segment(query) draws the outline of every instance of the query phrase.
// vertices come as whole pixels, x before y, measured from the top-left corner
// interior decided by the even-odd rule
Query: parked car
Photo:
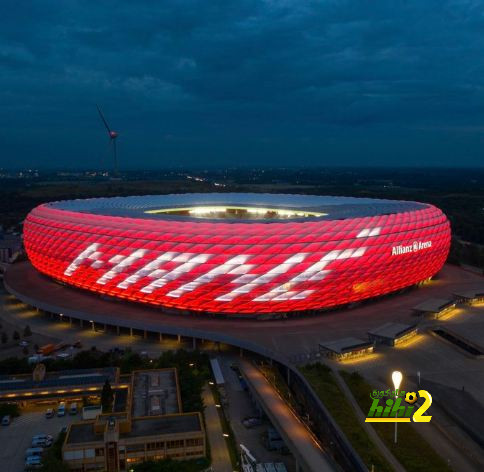
[[[27,460],[32,457],[38,457],[42,456],[44,449],[41,447],[37,447],[33,448],[28,448],[25,453],[26,460]]]
[[[55,412],[53,408],[48,408],[45,413],[45,417],[49,419],[49,418],[53,418],[55,413]]]
[[[74,349],[75,348],[79,348],[78,349],[82,348],[82,344],[79,340],[77,341],[73,344]]]
[[[37,439],[47,439],[53,441],[53,436],[48,434],[37,434],[39,435],[34,435],[32,438],[32,440]]]
[[[39,469],[42,467],[41,457],[37,456],[28,456],[25,462],[25,470],[28,471],[32,470]]]
[[[57,412],[57,416],[60,417],[65,416],[66,411],[65,402],[61,402],[58,407]]]
[[[51,446],[53,442],[52,439],[42,438],[36,438],[38,439],[33,439],[31,444],[32,448],[43,447],[49,447]]]
[[[2,426],[6,426],[10,425],[11,421],[11,416],[9,415],[5,415],[2,419]]]
[[[78,411],[77,404],[78,403],[74,402],[70,404],[69,414],[72,415],[76,415]]]
[[[242,422],[243,425],[247,428],[252,428],[261,425],[262,423],[260,419],[255,417],[246,417]]]

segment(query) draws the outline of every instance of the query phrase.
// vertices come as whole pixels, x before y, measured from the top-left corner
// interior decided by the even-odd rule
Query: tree
[[[32,333],[29,325],[26,325],[24,329],[23,335],[24,337],[28,337],[32,335]]]
[[[20,335],[18,331],[14,331],[13,335],[13,339],[17,341],[18,340],[20,339]]]
[[[6,332],[2,332],[1,339],[2,344],[6,344],[8,341],[8,336]]]
[[[114,395],[109,381],[107,378],[103,387],[101,397],[101,402],[103,410],[103,412],[106,412],[111,411],[112,405],[114,399]]]
[[[62,460],[62,445],[64,441],[65,437],[65,433],[60,433],[52,446],[45,454],[42,461],[42,466],[40,470],[42,472],[69,472],[69,467]]]

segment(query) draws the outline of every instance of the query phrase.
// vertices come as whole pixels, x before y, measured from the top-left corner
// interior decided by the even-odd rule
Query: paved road
[[[107,300],[86,292],[60,285],[39,273],[27,261],[11,265],[3,278],[9,289],[25,302],[59,313],[88,320],[166,333],[178,334],[228,343],[273,357],[289,359],[296,355],[306,354],[317,349],[320,341],[351,336],[366,338],[367,332],[389,321],[414,322],[413,307],[430,298],[450,298],[454,292],[482,288],[484,281],[482,277],[449,265],[445,266],[436,280],[422,288],[416,288],[401,294],[384,298],[375,303],[363,304],[353,309],[329,312],[323,316],[294,318],[289,320],[273,320],[269,323],[254,320],[220,319],[202,316],[196,317],[175,315],[164,313],[158,308],[138,305],[124,301]]]
[[[213,396],[208,386],[205,386],[203,393],[203,399],[205,406],[205,419],[208,437],[209,438],[212,461],[212,467],[214,472],[232,472],[232,467],[230,457],[225,438],[223,436],[223,432],[218,413]]]
[[[264,409],[275,426],[285,440],[286,444],[298,461],[300,466],[307,472],[323,472],[336,470],[329,458],[312,437],[304,425],[281,398],[271,385],[257,368],[247,361],[241,360],[239,363],[241,370],[248,383],[256,393],[257,398],[260,400]]]
[[[51,434],[55,439],[59,433],[61,428],[74,421],[79,421],[79,415],[75,416],[56,417],[49,419],[45,419],[44,412],[31,412],[23,414],[19,417],[14,419],[9,426],[0,427],[0,470],[3,472],[21,472],[24,470],[25,456],[25,450],[31,446],[31,437],[38,434]]]

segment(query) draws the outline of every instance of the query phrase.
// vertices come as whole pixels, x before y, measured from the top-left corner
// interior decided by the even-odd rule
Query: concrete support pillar
[[[243,349],[241,348],[239,348],[239,357],[241,357],[242,359],[243,355]]]
[[[297,458],[295,458],[296,472],[301,472],[301,469],[298,461]]]
[[[133,337],[133,330],[134,329],[130,328],[129,327],[130,337]]]
[[[69,317],[69,324],[71,327],[73,323],[72,318],[73,317]]]
[[[118,324],[116,327],[116,333],[119,337],[120,333],[120,328]]]
[[[80,319],[80,327],[82,330],[83,326],[83,321],[84,320]]]
[[[163,335],[160,331],[159,336],[159,342],[161,343],[163,340]]]
[[[104,328],[104,333],[107,333],[107,324],[104,324],[103,330]]]
[[[192,346],[193,350],[196,350],[197,348],[197,342],[196,338],[192,338]]]
[[[148,336],[147,334],[147,330],[144,330],[143,333],[143,339],[144,339],[146,340]]]
[[[181,335],[177,335],[178,344],[179,343],[181,343]]]

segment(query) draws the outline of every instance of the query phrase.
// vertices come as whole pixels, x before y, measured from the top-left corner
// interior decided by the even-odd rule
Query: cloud
[[[263,159],[269,163],[281,161],[281,149],[287,161],[292,158],[289,152],[305,142],[303,161],[324,163],[320,149],[352,159],[347,137],[365,135],[375,143],[367,148],[369,155],[382,144],[381,132],[385,128],[385,147],[398,147],[403,130],[442,129],[480,130],[482,126],[484,62],[481,45],[484,17],[481,1],[402,0],[394,2],[371,2],[367,0],[273,1],[250,0],[102,2],[86,1],[32,1],[28,8],[19,9],[15,3],[5,0],[0,21],[0,122],[7,150],[22,162],[25,149],[19,145],[19,128],[25,141],[35,139],[44,155],[50,155],[53,163],[61,163],[64,155],[72,151],[73,161],[96,163],[96,158],[82,158],[100,140],[93,103],[99,102],[124,130],[120,137],[121,154],[124,139],[127,159],[134,157],[137,145],[142,156],[137,163],[157,161],[157,153],[174,153],[184,162],[194,162],[192,142],[199,143],[201,153],[216,162],[247,161],[246,153],[261,156],[260,142],[274,143],[273,151],[264,148]],[[432,132],[435,141],[426,142],[427,159],[440,152],[449,153],[449,147],[439,146],[438,133]],[[169,149],[155,138],[161,126],[164,135],[172,136]],[[81,128],[86,138],[74,147],[71,134]],[[421,135],[415,137],[415,152],[422,157]],[[470,165],[477,150],[469,152]],[[355,144],[354,153],[361,152],[361,146]]]

